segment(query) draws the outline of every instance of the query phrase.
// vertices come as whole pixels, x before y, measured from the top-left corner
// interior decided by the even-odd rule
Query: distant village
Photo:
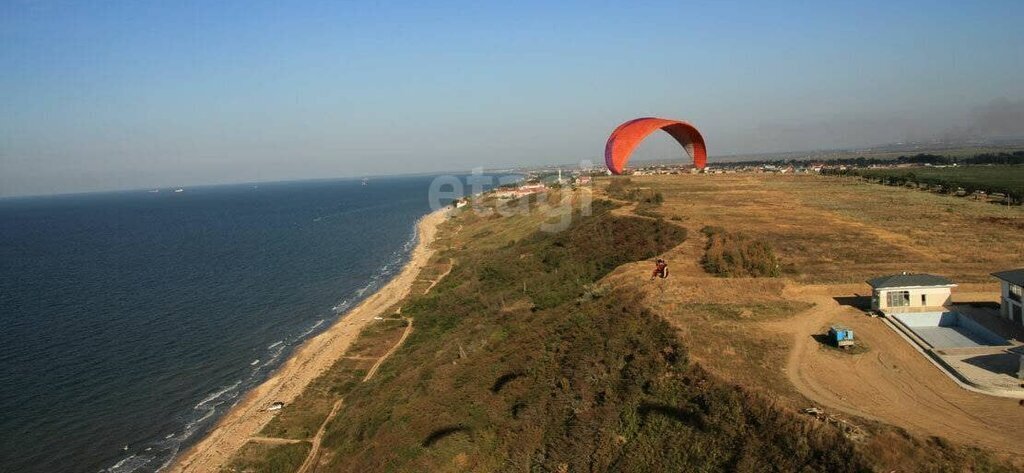
[[[885,158],[872,157],[824,158],[789,158],[713,163],[700,170],[682,160],[633,163],[633,167],[624,170],[623,175],[632,176],[693,174],[764,174],[797,175],[806,174],[855,175],[885,184],[911,186],[922,190],[968,196],[1000,203],[1020,204],[1021,200],[1018,189],[998,186],[976,186],[934,179],[912,179],[890,175],[871,175],[872,171],[922,167],[938,169],[1001,164],[1024,164],[1024,150],[973,155],[969,157],[951,157],[923,153]],[[612,175],[604,166],[580,169],[550,167],[502,170],[521,175],[522,179],[515,183],[502,185],[484,193],[500,199],[517,199],[525,196],[568,186],[572,188],[591,185],[594,177]],[[469,199],[462,199],[451,204],[461,208]]]

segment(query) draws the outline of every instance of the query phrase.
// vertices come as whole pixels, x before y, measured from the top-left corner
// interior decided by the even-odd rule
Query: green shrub
[[[271,445],[249,442],[237,454],[230,464],[228,471],[251,473],[291,473],[297,470],[305,460],[311,448],[310,442],[306,442],[278,445]]]
[[[725,277],[777,277],[780,273],[780,264],[770,245],[762,241],[752,239],[742,234],[728,232],[721,227],[713,226],[706,226],[701,231],[708,239],[702,261],[703,268],[710,273]]]

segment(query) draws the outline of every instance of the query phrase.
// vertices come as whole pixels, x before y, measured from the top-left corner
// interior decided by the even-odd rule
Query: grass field
[[[1018,165],[994,165],[990,166],[979,165],[975,166],[941,167],[929,167],[925,166],[906,168],[857,170],[859,174],[869,177],[912,177],[918,180],[930,180],[946,182],[961,186],[969,186],[974,188],[991,187],[1013,189],[1024,189],[1024,166]]]

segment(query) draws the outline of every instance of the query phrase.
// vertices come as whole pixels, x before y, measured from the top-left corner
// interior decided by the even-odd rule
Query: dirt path
[[[686,229],[688,233],[687,238],[679,245],[673,248],[662,255],[670,264],[670,275],[683,275],[704,274],[704,270],[700,265],[700,257],[703,253],[707,240],[699,231],[699,229],[692,228],[682,223],[669,220],[664,221]],[[653,217],[636,214],[637,203],[620,200],[603,195],[601,197],[623,205],[610,211],[612,215],[623,217],[641,218],[651,220],[658,220]]]
[[[765,324],[767,329],[785,333],[792,337],[792,347],[786,363],[786,376],[801,393],[823,407],[905,428],[919,435],[938,436],[1016,456],[1024,455],[1019,436],[1024,422],[1024,409],[1017,401],[971,392],[961,388],[880,320],[867,317],[857,309],[840,305],[832,296],[851,294],[848,286],[810,286],[786,291],[788,297],[815,303],[815,307],[792,318]],[[852,328],[869,351],[858,355],[848,355],[822,346],[811,337],[832,322],[839,322]]]
[[[453,268],[455,263],[454,259],[449,259],[447,267],[445,271],[434,279],[428,287],[424,290],[424,294],[428,293],[434,287],[445,277],[450,274]]]
[[[446,218],[448,210],[440,210],[427,215],[417,225],[419,241],[408,262],[401,272],[379,291],[362,302],[326,331],[304,343],[273,376],[250,392],[226,413],[211,432],[177,459],[167,471],[174,472],[212,472],[221,469],[247,441],[261,430],[273,416],[264,409],[272,403],[280,401],[289,404],[314,380],[342,356],[357,337],[364,326],[406,297],[421,271],[426,265],[434,251],[431,247],[438,227]]]
[[[296,473],[309,473],[315,470],[319,460],[321,443],[327,425],[337,414],[344,400],[339,399],[334,405],[331,411],[324,421],[311,441],[311,449],[305,460]]]
[[[400,338],[388,351],[377,360],[367,373],[363,380],[363,382],[369,381],[376,373],[380,367],[404,342],[411,333],[413,329],[413,318],[405,318],[407,325]]]
[[[254,442],[266,444],[276,445],[280,445],[298,443],[305,442],[305,439],[295,439],[272,437],[268,437],[257,436],[249,438],[249,440]]]

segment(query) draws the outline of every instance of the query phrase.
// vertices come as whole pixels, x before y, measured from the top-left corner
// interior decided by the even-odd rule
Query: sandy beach
[[[418,242],[402,271],[382,288],[343,316],[332,326],[322,333],[302,344],[282,366],[268,379],[249,393],[219,420],[215,427],[201,440],[175,459],[166,471],[177,472],[204,472],[219,471],[246,442],[260,431],[272,418],[274,414],[264,410],[273,402],[291,403],[311,382],[343,356],[363,328],[377,316],[407,295],[413,283],[433,253],[431,245],[435,238],[438,226],[445,220],[448,210],[442,209],[424,216],[417,224]]]

